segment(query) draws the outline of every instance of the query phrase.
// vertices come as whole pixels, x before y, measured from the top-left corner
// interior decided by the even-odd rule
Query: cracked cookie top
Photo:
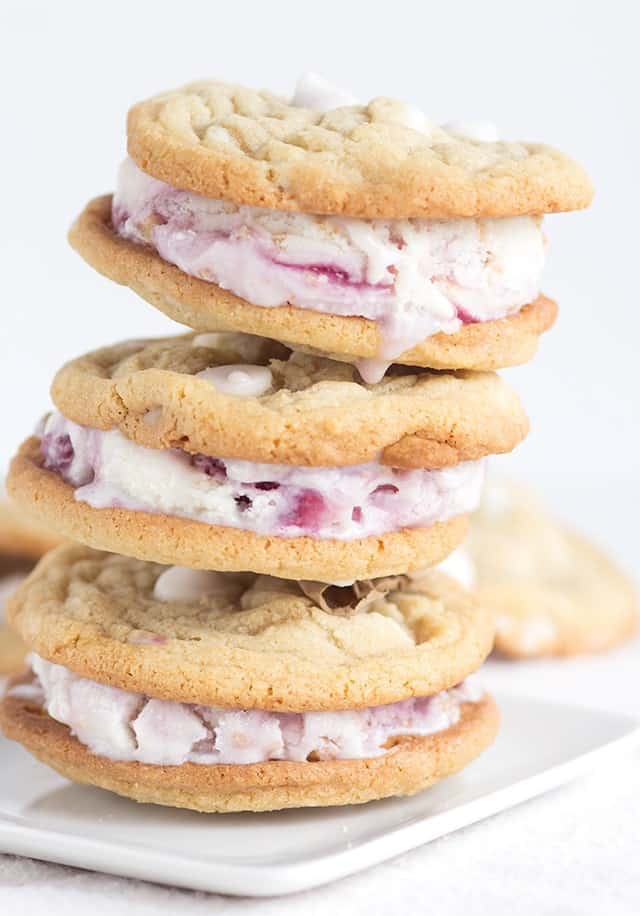
[[[314,467],[350,465],[379,459],[385,464],[400,467],[443,467],[512,449],[525,437],[529,424],[517,396],[495,373],[441,372],[394,366],[381,382],[366,386],[353,366],[324,357],[292,351],[278,343],[249,335],[221,333],[127,342],[89,353],[65,365],[54,378],[51,395],[58,409],[73,422],[103,430],[117,428],[130,439],[150,448],[179,448],[194,454]],[[238,383],[229,382],[235,367],[243,374]]]
[[[475,140],[421,119],[418,129],[408,125],[406,103],[381,96],[364,105],[351,105],[322,112],[294,104],[271,93],[219,81],[200,81],[136,104],[128,115],[128,150],[143,171],[175,187],[241,204],[285,210],[342,214],[360,218],[451,217],[494,217],[564,211],[588,206],[593,190],[584,171],[566,155],[544,144]]]
[[[9,603],[9,618],[29,647],[45,658],[99,682],[156,697],[208,705],[290,711],[354,708],[397,701],[413,696],[426,696],[454,686],[479,667],[491,648],[493,633],[491,615],[475,605],[467,592],[442,573],[434,572],[335,586],[245,574],[179,571],[180,585],[176,588],[167,567],[75,546],[63,546],[45,557]]]

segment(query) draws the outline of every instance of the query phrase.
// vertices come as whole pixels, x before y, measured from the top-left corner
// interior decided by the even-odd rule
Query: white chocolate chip
[[[445,560],[440,562],[436,568],[455,579],[464,587],[470,589],[474,587],[476,576],[475,567],[470,554],[464,547],[457,547]]]
[[[521,625],[519,636],[519,646],[520,650],[526,653],[533,653],[542,651],[552,645],[557,637],[557,629],[554,622],[550,618],[541,616],[526,621]]]
[[[307,72],[298,79],[291,103],[294,107],[306,108],[317,111],[324,112],[340,107],[358,105],[358,99],[350,93],[331,83],[315,72]]]
[[[496,142],[500,139],[497,127],[494,123],[486,121],[469,122],[463,121],[453,121],[442,125],[443,129],[449,132],[466,138],[483,142]]]
[[[271,370],[267,367],[243,364],[235,364],[206,369],[198,373],[197,376],[213,384],[216,389],[222,393],[235,396],[248,397],[260,396],[270,389],[272,385],[272,377]]]
[[[388,119],[393,122],[422,133],[428,132],[431,128],[432,124],[418,107],[409,103],[401,102],[396,102],[393,118]]]
[[[224,335],[222,333],[212,332],[210,333],[204,333],[196,335],[192,340],[192,347],[200,347],[217,348],[220,344]]]
[[[196,602],[202,597],[217,590],[221,583],[221,573],[203,570],[195,570],[177,566],[173,566],[166,569],[155,582],[153,595],[157,600],[165,602],[173,601]]]

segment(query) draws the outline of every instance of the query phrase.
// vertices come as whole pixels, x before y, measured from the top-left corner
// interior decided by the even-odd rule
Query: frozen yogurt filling
[[[201,764],[247,764],[273,760],[299,761],[366,758],[382,756],[395,736],[426,735],[444,731],[459,722],[462,704],[480,701],[485,693],[472,676],[456,687],[429,697],[413,698],[386,705],[333,712],[282,713],[214,707],[157,699],[95,682],[32,654],[29,661],[35,677],[34,682],[13,687],[9,694],[40,704],[52,718],[68,726],[74,736],[94,754],[116,760],[160,765]]]
[[[355,539],[413,527],[427,527],[477,508],[484,476],[484,461],[468,461],[440,470],[390,468],[377,462],[339,467],[299,467],[189,454],[179,449],[151,449],[134,443],[117,430],[103,431],[79,426],[56,412],[48,417],[41,432],[41,449],[44,467],[60,474],[75,489],[75,499],[97,509],[114,507],[183,517],[211,524],[244,529],[263,535],[290,537],[306,535],[316,538]]]
[[[115,231],[126,239],[151,246],[164,259],[190,275],[218,285],[256,306],[271,307],[287,305],[340,316],[358,316],[378,322],[381,332],[380,360],[362,360],[359,368],[368,382],[378,381],[389,362],[424,339],[438,332],[455,333],[465,323],[488,321],[513,314],[538,296],[546,247],[539,218],[526,216],[492,219],[429,220],[425,219],[369,220],[279,211],[238,205],[179,190],[145,174],[130,158],[120,167],[111,215]]]

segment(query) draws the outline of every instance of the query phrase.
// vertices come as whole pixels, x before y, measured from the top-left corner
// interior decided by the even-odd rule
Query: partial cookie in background
[[[27,519],[22,511],[16,506],[12,504],[0,494],[0,555],[8,555],[13,557],[36,560],[49,550],[57,546],[62,542],[62,538],[50,529]]]
[[[552,517],[530,492],[520,486],[493,481],[486,489],[480,509],[473,517],[466,546],[475,568],[476,594],[481,604],[496,611],[496,651],[506,656],[520,658],[550,655],[565,656],[606,650],[629,637],[637,625],[638,601],[634,586],[602,550]]]
[[[26,521],[23,514],[6,500],[0,497],[0,676],[16,672],[22,668],[26,649],[20,638],[7,626],[3,619],[4,606],[7,599],[18,587],[32,567],[34,562],[48,550],[60,544],[61,539],[45,528]]]
[[[26,649],[22,641],[4,621],[3,617],[5,604],[10,595],[19,587],[29,570],[31,563],[0,555],[0,677],[20,671],[23,666]]]

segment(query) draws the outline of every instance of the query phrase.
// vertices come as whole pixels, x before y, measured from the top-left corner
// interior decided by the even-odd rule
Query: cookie
[[[294,806],[358,803],[395,794],[411,794],[465,765],[493,739],[498,721],[493,703],[472,675],[492,648],[492,619],[452,579],[432,571],[338,587],[245,574],[225,574],[164,567],[68,545],[47,555],[9,603],[10,620],[31,648],[29,672],[10,684],[0,715],[3,730],[71,779],[105,787],[136,799],[209,811],[260,810]]]
[[[393,362],[436,368],[485,370],[519,364],[534,355],[539,335],[554,322],[556,305],[540,293],[546,245],[540,215],[588,205],[593,193],[588,178],[574,161],[547,146],[485,140],[461,124],[438,128],[411,105],[381,97],[363,106],[312,77],[301,82],[292,101],[226,83],[201,82],[136,105],[128,117],[128,157],[120,169],[114,196],[92,200],[70,231],[70,243],[98,270],[133,289],[175,319],[204,331],[234,330],[264,335],[355,363],[366,382],[378,382]]]
[[[50,549],[60,544],[61,539],[54,531],[35,524],[27,519],[21,511],[0,495],[0,573],[3,566],[1,555],[17,559],[36,560]]]
[[[26,648],[19,636],[4,622],[4,609],[8,598],[15,591],[25,578],[30,567],[30,563],[21,558],[0,554],[0,678],[5,675],[20,671],[24,666]]]
[[[295,352],[271,341],[245,335],[221,334],[131,342],[91,353],[63,368],[54,381],[52,395],[62,413],[50,415],[36,437],[25,444],[13,464],[8,485],[21,505],[46,522],[54,520],[61,532],[93,546],[160,562],[223,570],[250,570],[288,577],[332,581],[368,577],[418,569],[437,561],[457,544],[464,531],[464,516],[477,505],[484,472],[483,456],[513,448],[527,433],[527,420],[514,393],[494,374],[448,374],[395,368],[385,380],[371,387],[358,382],[353,366]]]
[[[299,106],[272,94],[222,82],[201,81],[134,105],[128,116],[128,148],[131,156],[146,173],[178,188],[247,205],[291,211],[341,214],[364,219],[422,217],[445,219],[455,217],[493,217],[569,210],[587,206],[592,196],[590,182],[580,167],[565,155],[542,144],[475,141],[415,117],[413,109],[402,102],[380,96],[365,105],[353,105],[323,112]]]
[[[462,769],[494,740],[498,723],[497,709],[490,697],[463,708],[459,722],[443,732],[420,737],[400,737],[386,755],[366,759],[293,762],[276,760],[253,764],[206,766],[190,763],[169,767],[132,762],[114,761],[91,753],[65,727],[27,699],[8,695],[0,704],[0,725],[7,736],[20,742],[41,761],[75,782],[98,786],[137,801],[186,808],[204,812],[266,811],[297,807],[357,804],[390,796],[411,795]]]
[[[493,624],[491,615],[473,602],[468,592],[442,573],[432,572],[357,583],[340,587],[245,574],[202,572],[163,566],[75,546],[65,546],[47,555],[9,603],[11,623],[26,643],[42,656],[85,677],[115,687],[163,698],[207,705],[278,711],[337,710],[385,704],[447,690],[479,667],[492,648]]]
[[[244,334],[186,335],[162,339],[128,342],[97,350],[68,363],[57,373],[52,386],[53,401],[63,415],[78,424],[102,430],[118,429],[129,439],[148,448],[180,448],[190,453],[260,462],[317,467],[350,465],[380,460],[386,465],[407,468],[437,468],[512,450],[528,433],[528,421],[516,394],[494,373],[408,371],[397,367],[379,384],[364,385],[351,365],[293,351],[276,342]],[[207,369],[237,366],[241,370],[249,363],[258,375],[257,388],[232,387],[224,378],[214,379]]]
[[[176,321],[199,331],[239,331],[273,338],[303,349],[323,350],[338,359],[358,364],[365,374],[375,372],[376,364],[385,365],[383,354],[389,347],[389,322],[359,315],[355,306],[353,314],[338,314],[301,307],[289,302],[268,308],[252,302],[207,279],[190,275],[161,257],[151,246],[139,244],[118,234],[112,226],[112,197],[106,196],[91,201],[73,225],[69,235],[71,244],[91,266],[113,281],[129,287],[148,302]],[[414,344],[405,349],[401,340],[393,353],[393,361],[406,365],[439,369],[493,370],[528,362],[536,352],[540,335],[552,326],[557,314],[557,305],[545,295],[533,295],[533,300],[504,317],[461,324],[451,332],[437,331],[428,335],[418,332]]]
[[[496,650],[505,656],[520,658],[548,655],[567,656],[606,650],[630,637],[637,625],[638,602],[636,588],[600,548],[554,519],[527,491],[514,485],[496,483],[489,489],[480,512],[474,514],[468,546],[476,571],[476,594],[480,603],[496,612]]]
[[[97,548],[147,560],[196,568],[226,571],[251,571],[288,578],[314,579],[332,582],[388,575],[420,569],[438,563],[462,541],[467,531],[467,513],[420,528],[406,528],[381,535],[341,540],[302,535],[287,537],[258,534],[251,531],[147,511],[114,507],[97,509],[75,498],[74,488],[57,473],[44,468],[39,439],[35,437],[26,441],[12,463],[8,483],[15,500],[41,522],[55,523],[63,536]]]
[[[24,667],[24,662],[27,650],[25,646],[12,630],[0,619],[0,677],[18,672]],[[0,589],[3,587],[0,581]],[[0,688],[3,686],[0,682]]]
[[[4,623],[4,604],[9,595],[15,590],[31,568],[35,560],[47,551],[60,543],[60,539],[54,533],[28,521],[16,507],[0,496],[0,677],[22,670],[26,650],[24,645],[17,635]]]

